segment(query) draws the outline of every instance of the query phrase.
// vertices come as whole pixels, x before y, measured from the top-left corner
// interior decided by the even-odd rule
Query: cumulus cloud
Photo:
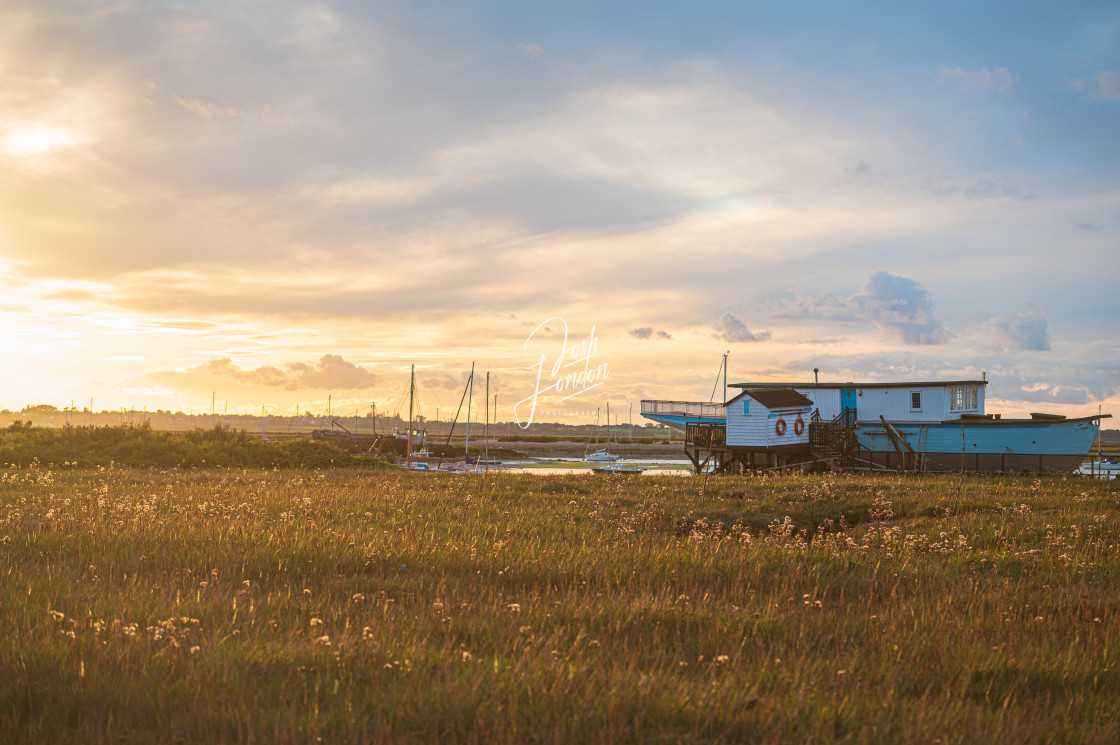
[[[228,357],[204,362],[205,369],[212,375],[229,377],[246,384],[283,388],[287,390],[316,389],[350,390],[371,388],[377,384],[377,376],[368,370],[346,361],[339,355],[326,354],[314,366],[301,362],[286,363],[282,369],[274,366],[264,366],[250,370],[238,367]]]
[[[950,69],[944,66],[940,66],[937,72],[936,81],[939,86],[951,85],[970,93],[1006,92],[1012,88],[1016,82],[1016,78],[1005,67],[981,68],[969,70],[959,67]]]
[[[941,321],[936,318],[932,296],[924,286],[911,279],[880,271],[872,274],[860,291],[848,297],[840,297],[830,293],[814,298],[800,296],[784,303],[777,313],[778,317],[794,319],[816,319],[847,322],[874,322],[882,329],[909,344],[939,344],[947,341],[951,334]]]
[[[655,330],[651,327],[640,327],[629,330],[628,334],[633,337],[638,339],[647,340],[654,338],[669,340],[673,338],[669,333],[663,330]]]
[[[982,325],[977,337],[982,345],[996,351],[1008,350],[1045,351],[1051,350],[1047,320],[1038,309],[1032,308],[1026,313],[1005,313],[987,320]]]
[[[754,342],[768,340],[771,335],[769,331],[753,332],[739,319],[731,313],[727,313],[717,322],[715,337],[726,342]]]

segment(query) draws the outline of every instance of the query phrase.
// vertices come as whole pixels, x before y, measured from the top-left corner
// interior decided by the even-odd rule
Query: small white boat
[[[613,463],[620,460],[621,456],[610,453],[607,447],[605,447],[589,453],[585,451],[585,455],[584,460],[589,463]],[[598,445],[598,411],[592,437],[595,437],[595,444]],[[607,443],[609,446],[609,401],[607,407]],[[591,446],[591,437],[589,437],[588,448]]]
[[[598,466],[591,469],[593,473],[603,475],[640,475],[645,469],[620,465],[621,464],[612,464],[610,465]]]

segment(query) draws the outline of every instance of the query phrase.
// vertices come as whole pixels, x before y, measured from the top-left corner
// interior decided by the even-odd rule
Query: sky
[[[809,381],[880,381],[988,379],[988,411],[1120,414],[1120,8],[1115,2],[880,3],[408,1],[397,2],[5,0],[0,15],[0,407],[63,406],[259,413],[400,411],[413,365],[423,414],[447,419],[474,364],[477,397],[489,371],[499,417],[585,423],[609,402],[617,416],[645,398],[709,401],[725,352],[731,381]]]

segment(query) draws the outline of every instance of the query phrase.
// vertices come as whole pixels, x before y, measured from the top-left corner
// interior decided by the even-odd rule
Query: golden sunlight
[[[0,145],[0,149],[6,154],[14,157],[29,158],[62,148],[78,144],[80,140],[78,136],[70,131],[49,126],[36,124],[17,129],[8,134]]]

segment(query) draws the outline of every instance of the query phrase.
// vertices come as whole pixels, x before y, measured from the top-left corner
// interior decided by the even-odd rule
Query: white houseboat
[[[670,401],[642,401],[642,415],[684,433],[687,453],[698,471],[710,465],[719,471],[800,466],[838,469],[1015,472],[1072,472],[1084,462],[1106,413],[1073,419],[1051,414],[1032,414],[1028,419],[1005,419],[985,412],[986,379],[926,382],[874,383],[741,383],[729,386],[742,391],[721,405]]]

